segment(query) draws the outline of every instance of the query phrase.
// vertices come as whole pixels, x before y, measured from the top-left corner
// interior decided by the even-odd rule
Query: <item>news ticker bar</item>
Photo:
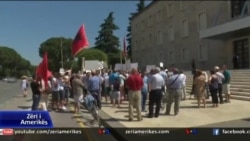
[[[210,135],[214,136],[225,135],[250,135],[250,128],[191,128],[140,128],[63,128],[33,129],[21,129],[3,128],[5,129],[0,129],[0,135],[59,135],[64,134],[75,135],[79,135],[84,134],[84,130],[88,130],[98,134],[101,135],[110,135],[119,133],[125,135],[125,136],[138,135],[161,135],[165,136],[170,135],[188,135],[192,136],[201,135]]]

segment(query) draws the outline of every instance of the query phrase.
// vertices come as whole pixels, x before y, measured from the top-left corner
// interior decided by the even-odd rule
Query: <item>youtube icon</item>
[[[14,130],[12,129],[2,129],[2,135],[13,135],[14,134]]]

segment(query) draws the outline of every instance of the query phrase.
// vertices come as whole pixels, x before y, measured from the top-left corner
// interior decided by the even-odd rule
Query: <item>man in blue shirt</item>
[[[119,75],[116,71],[114,71],[110,74],[109,79],[109,84],[111,88],[111,85],[113,85],[117,77],[118,79]],[[111,96],[110,98],[111,102],[111,104],[113,100]]]
[[[167,82],[167,88],[169,96],[167,104],[166,113],[168,115],[170,115],[171,106],[174,101],[174,112],[176,116],[179,112],[180,102],[183,91],[182,90],[183,85],[182,85],[184,80],[183,76],[179,74],[179,70],[177,68],[173,68],[172,73],[173,71],[173,75],[169,77],[168,81]]]
[[[92,76],[93,77],[89,78],[88,85],[88,90],[96,100],[97,101],[97,105],[100,110],[101,108],[101,101],[100,96],[101,92],[100,94],[101,86],[101,80],[99,76],[97,75],[95,71],[92,71]]]
[[[113,71],[110,76],[109,79],[109,84],[112,85],[113,85],[113,84],[115,81],[118,76],[119,78],[119,76],[118,72],[114,71]]]

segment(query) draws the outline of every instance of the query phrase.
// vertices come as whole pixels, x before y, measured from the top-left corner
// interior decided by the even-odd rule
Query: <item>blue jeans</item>
[[[64,87],[64,93],[65,99],[67,102],[70,95],[70,88],[68,87]]]
[[[142,105],[142,111],[144,111],[146,107],[147,94],[148,93],[143,91],[141,92],[142,96],[142,101],[141,99]]]
[[[95,99],[97,103],[98,108],[101,109],[101,105],[102,107],[101,103],[100,94],[100,90],[91,90],[90,92],[91,94]]]
[[[32,110],[31,108],[32,111],[37,110],[38,110],[40,99],[41,96],[36,94],[37,95],[33,95],[32,98],[33,101],[32,106]]]

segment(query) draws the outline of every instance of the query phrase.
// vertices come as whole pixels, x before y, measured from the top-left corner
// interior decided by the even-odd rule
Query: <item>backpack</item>
[[[87,110],[90,110],[94,108],[95,104],[95,98],[90,94],[88,94],[84,99],[84,105]]]

